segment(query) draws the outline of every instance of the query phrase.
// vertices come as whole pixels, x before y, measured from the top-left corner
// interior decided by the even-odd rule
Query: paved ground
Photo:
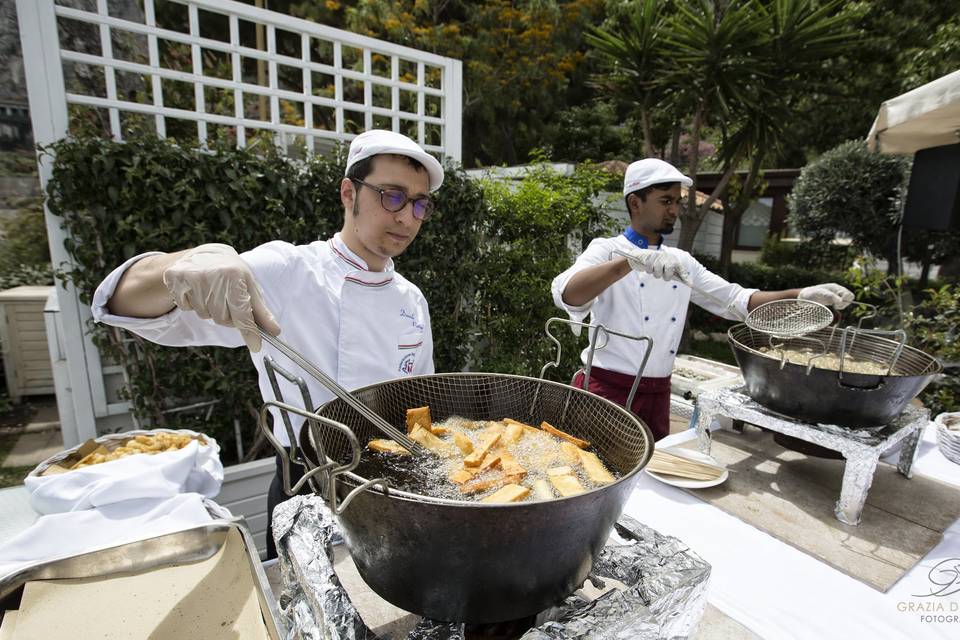
[[[56,404],[55,396],[39,396],[25,399],[24,403],[0,419],[0,487],[17,485],[21,483],[24,476],[40,462],[63,449],[62,438]]]

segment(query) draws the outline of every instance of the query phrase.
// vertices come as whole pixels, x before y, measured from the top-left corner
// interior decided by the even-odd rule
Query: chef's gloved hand
[[[643,273],[649,273],[655,277],[667,280],[678,280],[689,285],[690,277],[680,258],[676,255],[663,250],[635,249],[623,254],[633,270]]]
[[[191,250],[164,271],[162,278],[178,307],[184,310],[193,310],[202,319],[211,319],[218,324],[237,328],[251,352],[258,352],[261,348],[261,338],[257,331],[257,324],[272,335],[280,334],[280,327],[265,304],[260,290],[255,281],[253,274],[234,249],[228,245],[212,243],[201,245]]]
[[[839,284],[833,283],[827,283],[803,288],[798,295],[798,299],[814,301],[841,310],[845,308],[854,300],[854,293]]]

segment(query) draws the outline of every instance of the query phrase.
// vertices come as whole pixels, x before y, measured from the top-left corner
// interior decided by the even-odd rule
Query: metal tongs
[[[271,335],[258,326],[258,331],[263,340],[271,345],[296,364],[330,391],[338,398],[354,409],[381,431],[413,454],[425,456],[432,455],[430,451],[391,425],[375,412],[354,396],[337,382],[314,365],[286,343],[275,336]]]

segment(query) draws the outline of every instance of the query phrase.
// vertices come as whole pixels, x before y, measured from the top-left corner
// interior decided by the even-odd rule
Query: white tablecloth
[[[952,595],[941,597],[916,597],[931,592],[930,569],[944,560],[958,559],[949,565],[960,568],[960,521],[956,521],[945,533],[943,541],[886,593],[881,593],[703,501],[642,473],[636,489],[624,511],[662,533],[680,538],[713,565],[709,603],[765,639],[892,639],[960,638],[960,575]],[[943,458],[936,446],[935,429],[927,428],[913,474],[927,475],[960,487],[960,467]],[[669,446],[693,438],[692,430],[665,438],[659,446]],[[934,605],[940,611],[920,614],[915,607]],[[945,621],[921,619],[925,616],[941,616]]]

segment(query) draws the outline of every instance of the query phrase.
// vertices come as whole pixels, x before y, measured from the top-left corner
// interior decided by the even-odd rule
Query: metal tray
[[[141,571],[199,561],[209,558],[222,547],[231,529],[237,529],[243,539],[249,567],[253,575],[261,612],[270,637],[274,640],[280,640],[286,636],[286,630],[281,621],[278,607],[256,553],[256,546],[247,529],[236,522],[216,521],[205,525],[92,552],[45,561],[26,567],[0,580],[0,616],[4,610],[19,608],[24,584],[29,581],[80,578],[102,577],[117,573]]]

